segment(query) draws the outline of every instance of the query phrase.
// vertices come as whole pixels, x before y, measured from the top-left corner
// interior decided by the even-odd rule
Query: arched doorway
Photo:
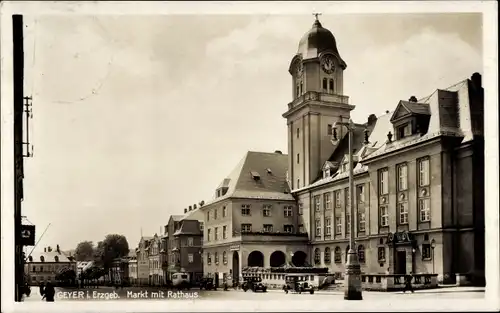
[[[274,251],[270,256],[270,266],[273,267],[279,267],[284,266],[286,262],[286,258],[285,254],[281,251]]]
[[[301,267],[306,265],[307,254],[305,252],[301,251],[298,251],[294,253],[292,257],[292,263],[294,266]]]
[[[233,253],[232,262],[232,277],[233,281],[238,282],[239,280],[240,273],[239,272],[239,256],[238,251],[234,251]]]
[[[264,256],[262,252],[258,251],[254,251],[249,254],[247,262],[247,266],[252,267],[263,267],[264,265]]]

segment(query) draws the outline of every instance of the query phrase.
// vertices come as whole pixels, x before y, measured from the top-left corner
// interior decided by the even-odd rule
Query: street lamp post
[[[347,258],[345,279],[346,281],[346,286],[344,298],[346,300],[362,300],[361,272],[360,265],[358,258],[357,250],[355,246],[355,225],[357,221],[357,217],[355,216],[354,203],[354,188],[353,165],[353,139],[354,123],[350,119],[348,123],[342,122],[335,122],[333,131],[334,141],[338,141],[336,128],[339,126],[344,126],[348,129],[349,157],[349,182],[350,226],[349,249]]]
[[[433,270],[433,272],[431,273],[435,274],[435,265],[434,250],[436,246],[436,244],[435,239],[432,239],[431,242],[430,247],[431,245],[432,254]]]

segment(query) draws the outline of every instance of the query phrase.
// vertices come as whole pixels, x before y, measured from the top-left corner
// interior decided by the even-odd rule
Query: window
[[[364,232],[365,230],[366,223],[365,220],[365,213],[358,213],[358,220],[359,218],[358,227],[358,231],[360,232]]]
[[[346,263],[347,261],[350,248],[350,245],[347,245],[346,249],[345,258]]]
[[[228,260],[227,259],[227,254],[225,250],[223,253],[223,264],[227,264]]]
[[[335,206],[336,207],[341,207],[341,202],[340,191],[338,190],[334,192]]]
[[[251,215],[250,212],[250,205],[244,204],[241,207],[241,214],[245,216],[249,216]]]
[[[321,220],[317,219],[316,221],[315,219],[316,234],[314,234],[318,237],[321,236]]]
[[[193,263],[194,261],[194,255],[192,254],[188,254],[188,263]]]
[[[300,88],[298,84],[296,87],[296,97],[299,97],[300,93],[300,89],[298,88]]]
[[[432,256],[431,253],[431,247],[429,243],[424,243],[426,244],[422,244],[422,259],[425,260],[430,260]]]
[[[292,206],[284,206],[284,216],[287,217],[291,217],[293,215],[292,210]]]
[[[331,235],[331,219],[332,218],[329,217],[325,218],[325,235]]]
[[[331,176],[331,172],[330,168],[326,168],[323,172],[323,178],[327,178]]]
[[[209,210],[206,214],[207,223],[209,220],[210,222],[210,212]]]
[[[326,264],[330,264],[331,262],[331,252],[330,248],[326,247],[325,249],[324,256],[324,263]]]
[[[207,240],[208,242],[211,241],[211,229],[208,229],[207,232]]]
[[[263,208],[263,216],[266,217],[270,217],[271,215],[271,210],[272,206],[270,205],[264,205]]]
[[[271,224],[264,224],[263,227],[263,231],[266,232],[273,232],[273,225]]]
[[[332,93],[334,92],[334,81],[335,80],[331,79],[329,81],[329,92]]]
[[[420,187],[424,186],[428,186],[430,184],[429,165],[429,158],[425,158],[423,159],[418,160],[419,183]]]
[[[204,229],[204,223],[203,222],[199,222],[200,230],[202,233]]]
[[[331,209],[332,208],[331,205],[331,194],[329,193],[325,193],[324,196],[324,206],[325,210]]]
[[[218,217],[218,209],[214,209],[214,219],[215,221]]]
[[[365,190],[364,185],[359,185],[356,187],[357,195],[357,202],[360,203],[364,203],[365,201]]]
[[[322,88],[323,86],[323,92],[327,92],[328,90],[328,83],[327,78],[325,78],[323,79],[323,83]]]
[[[329,135],[333,135],[333,128],[332,124],[328,124],[327,127],[327,134]]]
[[[222,217],[226,217],[227,215],[227,210],[226,206],[223,206],[222,211]]]
[[[303,215],[303,204],[304,203],[300,202],[298,204],[298,213],[299,215]]]
[[[207,264],[210,265],[211,265],[211,255],[208,251],[207,256]]]
[[[320,211],[320,198],[319,196],[315,196],[314,199],[315,207],[315,211]]]
[[[400,203],[398,204],[399,212],[399,225],[408,224],[408,204],[406,203]]]
[[[297,179],[297,188],[300,188],[300,179]]]
[[[223,239],[227,239],[227,226],[223,226]]]
[[[389,226],[388,225],[388,210],[387,206],[381,206],[380,209],[380,226],[385,227]]]
[[[301,154],[297,153],[297,159],[296,157],[297,161],[297,164],[300,164],[300,155]]]
[[[378,247],[378,261],[381,262],[385,261],[385,247]]]
[[[345,208],[350,207],[350,195],[349,188],[345,188],[344,192],[345,196]]]
[[[214,255],[214,260],[216,265],[219,264],[219,259],[218,252],[215,252]]]
[[[252,225],[250,224],[241,224],[241,232],[251,232],[252,230]]]
[[[346,219],[346,234],[350,234],[351,222],[351,217],[349,213],[346,213],[345,217]]]
[[[305,229],[303,224],[300,224],[298,228],[299,229],[299,233],[305,233]]]
[[[359,245],[358,248],[358,256],[359,262],[364,263],[365,261],[365,250],[363,245]]]
[[[293,225],[284,225],[284,232],[287,233],[293,233]]]
[[[334,262],[337,263],[341,263],[341,251],[340,247],[336,247],[334,251]]]
[[[193,237],[188,237],[187,240],[188,247],[193,247],[194,245],[194,241]]]
[[[408,189],[408,185],[407,180],[408,182],[407,171],[407,166],[406,164],[402,164],[397,166],[398,180],[398,191],[404,191]]]
[[[314,252],[314,263],[317,265],[321,264],[321,253],[319,248],[316,248]]]
[[[407,124],[398,128],[398,139],[401,139],[407,137],[411,135],[411,128],[410,124]]]
[[[342,221],[341,217],[337,217],[335,218],[336,222],[336,226],[335,233],[336,235],[340,235],[342,232]]]
[[[300,136],[300,130],[298,127],[296,130],[296,138],[299,138]]]
[[[300,94],[303,94],[303,83],[301,80],[300,85]]]
[[[430,199],[426,198],[427,199],[420,199],[418,200],[418,204],[420,220],[422,222],[429,222],[430,220]]]
[[[380,195],[384,195],[388,194],[389,190],[388,185],[389,184],[388,177],[388,170],[386,169],[384,169],[379,172],[379,193]]]
[[[214,230],[214,238],[216,242],[218,239],[218,227],[215,227]]]

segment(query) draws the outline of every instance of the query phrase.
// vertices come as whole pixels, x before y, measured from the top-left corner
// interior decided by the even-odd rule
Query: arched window
[[[326,249],[325,247],[324,263],[326,264],[330,264],[331,262],[331,251],[329,247],[327,247]]]
[[[341,263],[341,248],[337,246],[334,251],[334,259],[335,263]]]
[[[334,91],[334,81],[335,80],[331,79],[329,81],[329,93],[333,93]]]
[[[359,262],[364,263],[365,261],[365,249],[363,245],[359,245],[358,248],[358,256]]]
[[[317,266],[318,265],[321,263],[321,253],[319,248],[316,248],[314,254],[314,262]]]
[[[323,92],[327,92],[328,90],[328,82],[327,78],[324,78],[323,81]]]
[[[55,261],[55,262],[59,262],[59,257],[57,256],[54,257]]]
[[[40,256],[40,261],[43,262],[44,262],[44,256]]]
[[[227,264],[227,254],[225,250],[223,253],[223,264]]]
[[[300,94],[301,96],[304,92],[303,87],[303,83],[301,80],[300,85]]]
[[[347,245],[345,256],[345,261],[347,262],[349,250],[350,250],[350,245]]]
[[[211,265],[211,255],[208,251],[207,253],[207,264],[210,265]]]
[[[299,84],[297,84],[296,89],[296,97],[299,97],[300,95],[300,88]]]
[[[214,254],[215,264],[218,264],[219,262],[218,252],[215,252]]]

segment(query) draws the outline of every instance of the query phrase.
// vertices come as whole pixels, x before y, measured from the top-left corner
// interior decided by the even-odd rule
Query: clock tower
[[[282,116],[287,119],[288,131],[289,179],[292,190],[305,187],[312,183],[321,175],[321,168],[334,151],[335,147],[331,142],[333,124],[338,121],[348,121],[350,117],[350,111],[355,107],[349,104],[349,98],[343,94],[343,73],[347,66],[338,51],[335,38],[329,30],[323,27],[316,15],[316,19],[312,27],[300,40],[297,53],[292,59],[289,68],[289,72],[292,77],[292,95],[293,101],[288,104],[288,110]],[[344,129],[339,129],[337,134],[341,137],[346,133]]]

